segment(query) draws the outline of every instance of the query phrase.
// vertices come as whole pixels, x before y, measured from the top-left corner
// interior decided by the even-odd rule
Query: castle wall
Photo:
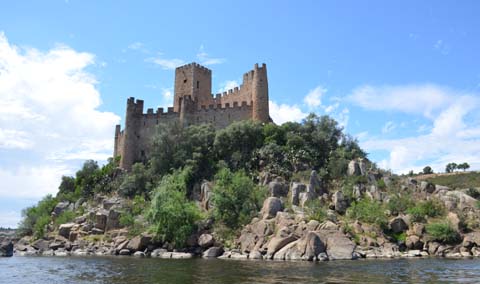
[[[121,132],[120,125],[116,125],[115,136],[114,156],[121,156],[120,166],[128,171],[135,162],[145,162],[151,153],[152,139],[156,134],[157,125],[165,123],[173,123],[177,122],[185,126],[209,123],[218,129],[224,128],[236,121],[251,119],[266,123],[271,121],[268,106],[268,83],[265,63],[260,67],[256,64],[254,69],[244,74],[242,85],[214,97],[211,94],[211,70],[195,63],[176,68],[175,79],[175,85],[174,106],[168,108],[165,113],[161,107],[156,112],[148,108],[147,113],[143,113],[143,101],[132,98],[127,99],[127,110],[125,120],[125,129]]]

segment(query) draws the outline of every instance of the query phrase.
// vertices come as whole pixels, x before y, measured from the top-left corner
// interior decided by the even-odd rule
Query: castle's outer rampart
[[[136,100],[132,97],[127,100],[127,107],[125,119],[125,129],[121,131],[121,126],[117,125],[115,129],[115,136],[114,157],[121,156],[120,167],[129,170],[135,162],[145,161],[149,155],[152,139],[156,130],[156,125],[163,123],[178,122],[184,126],[195,124],[210,123],[218,129],[223,128],[235,121],[251,119],[266,123],[271,121],[269,114],[268,97],[268,85],[266,65],[259,66],[255,64],[254,69],[244,74],[241,86],[220,94],[212,95],[211,70],[196,63],[192,63],[176,68],[175,72],[174,103],[173,107],[169,107],[166,112],[163,108],[158,108],[155,113],[153,109],[148,109],[147,114],[143,112],[144,107],[143,100]]]

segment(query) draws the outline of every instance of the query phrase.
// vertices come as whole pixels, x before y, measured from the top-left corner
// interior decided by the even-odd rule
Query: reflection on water
[[[10,258],[0,258],[0,283],[115,283],[226,283],[230,284],[239,283],[480,283],[480,259],[466,259],[454,260],[433,258],[429,259],[362,260],[354,261],[337,261],[316,263],[312,262],[292,262],[213,260],[194,259],[190,260],[141,259],[130,257],[14,257]]]

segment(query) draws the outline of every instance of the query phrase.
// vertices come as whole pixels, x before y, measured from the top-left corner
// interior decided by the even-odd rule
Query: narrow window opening
[[[187,79],[184,79],[183,83],[186,83],[187,81]]]
[[[197,81],[197,90],[199,87],[199,81]]]

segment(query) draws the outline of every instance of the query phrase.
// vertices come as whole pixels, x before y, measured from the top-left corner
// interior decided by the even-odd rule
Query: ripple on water
[[[120,284],[127,283],[206,283],[210,284],[223,283],[233,284],[240,283],[479,283],[480,275],[480,259],[465,259],[455,260],[431,258],[418,259],[370,260],[323,262],[319,263],[301,262],[252,261],[206,260],[201,259],[185,260],[142,259],[129,257],[13,257],[0,259],[0,283],[18,284],[16,283],[87,283],[91,284],[102,283]]]

